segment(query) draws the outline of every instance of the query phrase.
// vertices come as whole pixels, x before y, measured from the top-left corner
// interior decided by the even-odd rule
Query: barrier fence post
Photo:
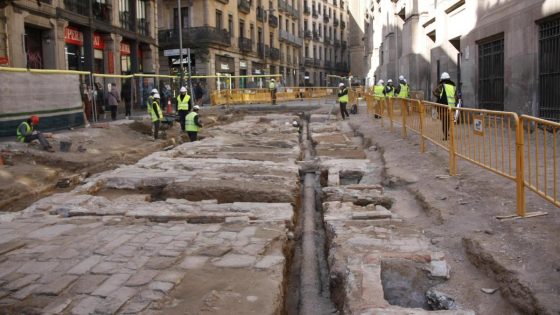
[[[402,126],[402,135],[403,139],[407,137],[407,127],[406,112],[406,108],[405,99],[401,98],[399,98],[401,105]]]
[[[393,123],[393,98],[386,98],[386,101],[388,105],[388,113],[390,125],[390,128],[391,132],[394,132]]]
[[[457,173],[456,157],[455,138],[455,128],[453,119],[454,115],[454,113],[451,107],[448,107],[447,110],[448,115],[447,120],[448,118],[449,132],[449,172],[451,176],[455,176]]]
[[[517,208],[517,215],[523,218],[526,214],[525,207],[525,193],[524,170],[524,128],[523,117],[519,117],[515,114],[516,132],[516,168]]]
[[[425,148],[424,129],[424,122],[425,112],[424,105],[422,101],[418,100],[418,106],[420,113],[419,117],[420,121],[419,121],[420,141],[420,149],[421,153],[425,153]]]

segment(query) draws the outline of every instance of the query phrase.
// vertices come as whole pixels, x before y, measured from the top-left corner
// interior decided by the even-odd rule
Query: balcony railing
[[[145,20],[147,19],[137,19],[137,30],[139,34],[146,36],[150,36],[150,33],[149,22]]]
[[[295,7],[293,7],[291,8],[292,16],[294,19],[298,19],[299,17],[299,10]]]
[[[320,39],[320,35],[318,31],[313,31],[313,38],[314,40],[318,40]]]
[[[344,1],[342,0],[340,2],[340,7],[343,8],[344,8]]]
[[[262,22],[266,22],[266,12],[264,8],[259,6],[257,8],[256,17],[258,21]]]
[[[305,6],[307,7],[304,7],[304,15],[310,15],[311,11],[309,7]]]
[[[269,14],[268,17],[268,21],[270,26],[275,28],[278,27],[278,17],[272,14]]]
[[[339,71],[346,71],[348,70],[348,66],[346,62],[337,62],[335,65],[335,69]]]
[[[88,2],[81,0],[64,0],[64,8],[69,11],[71,11],[78,14],[83,15],[89,16],[89,13]]]
[[[307,66],[313,66],[314,64],[314,59],[312,58],[307,57],[306,56],[304,65]]]
[[[229,0],[218,0],[216,1],[220,2],[224,4],[228,4],[229,2]]]
[[[112,7],[110,4],[95,2],[94,1],[92,5],[93,13],[95,19],[100,21],[107,22],[111,22],[112,12]]]
[[[320,66],[321,64],[321,60],[319,59],[315,59],[314,62],[315,67],[316,66]]]
[[[231,37],[229,32],[225,30],[220,30],[214,27],[204,26],[198,27],[186,28],[182,30],[183,44],[186,47],[190,46],[195,47],[206,45],[231,46]],[[179,40],[179,31],[176,29],[171,29],[169,30],[160,30],[158,34],[159,42],[160,47],[166,48],[171,47],[176,48]]]
[[[324,62],[324,67],[327,68],[332,68],[332,61],[326,60]]]
[[[323,21],[326,23],[328,23],[330,19],[329,15],[326,13],[323,15]]]
[[[314,18],[318,18],[319,16],[317,11],[314,7],[312,10],[312,15]]]
[[[283,0],[278,0],[278,9],[280,12],[284,12],[289,13],[288,6],[287,2]]]
[[[345,41],[341,41],[341,44],[342,48],[346,49],[347,47],[347,42]]]
[[[238,10],[241,12],[246,14],[250,13],[251,8],[251,4],[250,1],[246,0],[238,0]]]
[[[252,40],[248,38],[240,37],[238,43],[238,44],[240,51],[245,52],[251,52],[253,48],[252,47]]]
[[[121,27],[127,30],[133,30],[132,20],[130,12],[126,11],[122,11],[120,12],[119,13],[119,19]]]
[[[300,38],[284,30],[280,30],[280,33],[279,40],[282,41],[289,43],[296,46],[302,46],[303,44],[303,40]]]
[[[334,39],[334,46],[336,47],[340,47],[341,43],[339,39]]]
[[[333,21],[334,26],[337,27],[338,27],[339,23],[339,20],[335,17]]]
[[[340,24],[341,28],[344,29],[346,28],[346,23],[343,21],[341,21]]]
[[[304,33],[304,38],[307,39],[312,39],[313,37],[313,35],[311,31],[310,30],[306,30]]]
[[[325,42],[323,43],[330,44],[331,42],[331,38],[328,36],[324,36],[323,41]]]
[[[261,43],[257,45],[257,51],[260,58],[264,59],[268,56],[269,56],[270,49],[269,46]]]
[[[280,50],[277,48],[271,47],[269,51],[269,55],[272,60],[279,60],[280,58]]]

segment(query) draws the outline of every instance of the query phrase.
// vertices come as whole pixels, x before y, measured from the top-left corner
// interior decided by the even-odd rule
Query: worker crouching
[[[39,123],[39,117],[34,115],[28,119],[20,124],[17,129],[16,135],[18,141],[24,143],[29,143],[35,140],[38,140],[43,150],[49,151],[50,152],[54,152],[54,150],[41,132],[35,129]]]
[[[200,122],[198,113],[199,109],[199,105],[195,105],[194,107],[193,105],[193,111],[190,112],[186,117],[186,125],[185,130],[187,133],[191,142],[197,141],[197,134],[201,127],[202,129],[202,125]]]

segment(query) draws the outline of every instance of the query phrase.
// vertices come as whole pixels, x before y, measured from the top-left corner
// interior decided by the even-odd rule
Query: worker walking
[[[38,140],[43,150],[49,151],[50,152],[54,152],[54,150],[41,132],[35,129],[39,123],[39,116],[33,115],[28,119],[20,124],[17,129],[16,133],[17,141],[24,143],[29,143],[35,140]]]
[[[160,95],[157,93],[153,95],[153,99],[150,110],[150,114],[153,127],[153,135],[155,140],[159,139],[158,138],[159,130],[161,122],[163,118],[162,109],[161,111],[160,102]]]
[[[398,97],[401,98],[409,98],[409,86],[406,80],[403,75],[400,75],[399,78],[399,83],[395,88],[394,94]]]
[[[187,94],[187,90],[184,86],[180,88],[180,93],[177,97],[177,106],[179,117],[179,121],[181,126],[181,130],[184,131],[185,129],[185,119],[189,111],[191,110],[192,106],[191,95]]]
[[[348,88],[341,82],[339,85],[338,99],[340,106],[340,110],[343,121],[347,117],[349,117],[349,114],[346,108],[348,101]]]
[[[275,79],[271,78],[269,84],[269,90],[271,94],[272,105],[275,105],[276,103],[276,93],[277,89],[276,86]]]
[[[156,90],[155,88],[151,90],[149,95],[148,98],[146,105],[148,115],[152,116],[151,115],[152,107],[153,99],[154,101],[154,96],[155,94],[159,94],[157,88]]]
[[[202,125],[200,122],[198,113],[199,109],[199,105],[194,105],[193,110],[186,117],[186,125],[185,129],[188,135],[191,142],[197,141],[197,134],[201,127],[202,129]]]
[[[376,99],[380,99],[384,97],[385,95],[384,93],[385,89],[384,85],[384,81],[380,79],[377,84],[373,88],[374,94],[376,98]]]
[[[457,101],[457,91],[455,83],[451,81],[450,76],[447,72],[443,72],[440,77],[440,81],[434,90],[433,94],[437,99],[437,103],[447,105],[448,107],[455,108]],[[450,115],[447,108],[438,108],[438,112],[439,116],[442,121],[443,140],[446,141],[448,138],[449,123]]]
[[[392,79],[388,79],[387,81],[387,85],[385,87],[384,93],[386,97],[393,97],[394,95],[394,87]]]

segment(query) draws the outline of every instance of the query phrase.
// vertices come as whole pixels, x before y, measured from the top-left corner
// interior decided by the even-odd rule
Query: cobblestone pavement
[[[288,115],[270,115],[262,117],[247,117],[243,120],[204,132],[205,140],[184,144],[172,150],[154,153],[131,166],[125,166],[97,175],[72,191],[42,199],[18,214],[2,214],[0,226],[0,307],[9,313],[80,314],[174,314],[232,314],[275,314],[281,309],[283,296],[283,274],[286,262],[284,252],[288,229],[293,223],[293,206],[299,186],[297,160],[299,153],[297,130],[290,125],[295,117]]]

